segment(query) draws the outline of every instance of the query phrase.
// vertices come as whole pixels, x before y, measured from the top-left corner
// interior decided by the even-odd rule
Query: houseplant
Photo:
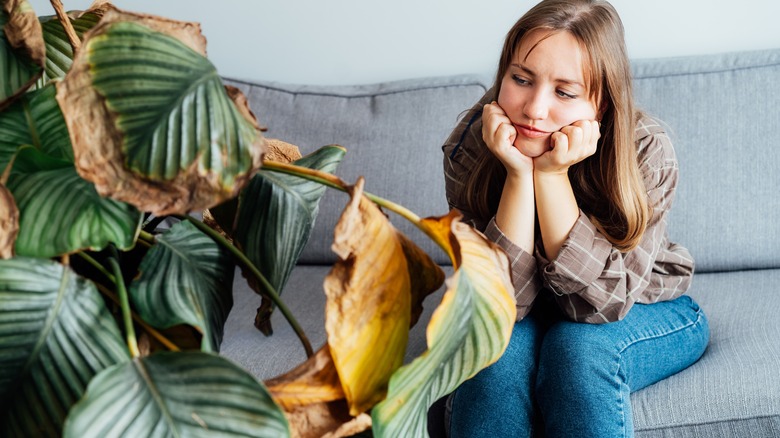
[[[3,434],[85,436],[218,433],[259,436],[343,436],[371,427],[376,436],[418,436],[423,434],[429,404],[498,358],[507,344],[515,313],[506,255],[457,219],[456,211],[439,218],[421,219],[402,207],[364,192],[362,179],[349,185],[332,174],[346,153],[343,147],[328,146],[298,159],[295,148],[264,138],[240,91],[224,87],[214,67],[205,56],[205,42],[198,25],[121,11],[105,3],[66,16],[58,0],[51,1],[58,16],[38,18],[25,0],[2,0],[3,70],[0,107],[0,263],[0,384]],[[311,358],[289,373],[262,383],[217,353],[224,323],[230,309],[234,267],[240,266],[253,289],[274,303],[295,328]],[[279,295],[309,235],[325,187],[346,191],[350,197],[335,232],[334,249],[340,258],[325,281],[327,343],[315,353]],[[423,298],[442,284],[444,275],[426,254],[393,228],[380,206],[412,221],[448,253],[456,270],[427,330],[429,350],[409,365],[401,366],[409,327],[416,321]],[[187,214],[208,208],[209,226]],[[378,341],[389,347],[380,351],[366,347]],[[374,282],[388,285],[380,290],[368,286]]]

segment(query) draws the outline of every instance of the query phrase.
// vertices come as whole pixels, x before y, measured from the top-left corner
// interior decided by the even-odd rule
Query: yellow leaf
[[[401,236],[377,206],[362,194],[364,183],[362,177],[350,191],[351,200],[342,215],[336,227],[333,250],[341,257],[325,280],[326,303],[326,330],[331,351],[353,417],[369,409],[385,397],[388,381],[393,372],[402,365],[411,322],[412,290],[416,289],[417,301],[440,285],[444,275],[423,251],[411,249],[411,242]],[[413,284],[409,269],[416,271]]]
[[[446,282],[447,289],[441,303],[434,312],[427,329],[428,350],[411,363],[401,368],[391,378],[387,398],[372,409],[373,431],[376,437],[423,436],[427,429],[427,410],[434,401],[451,392],[460,384],[497,360],[507,346],[516,317],[516,311],[508,259],[505,253],[481,234],[459,220],[459,213],[453,211],[445,217],[423,219],[423,225],[442,242],[446,242],[456,271]]]

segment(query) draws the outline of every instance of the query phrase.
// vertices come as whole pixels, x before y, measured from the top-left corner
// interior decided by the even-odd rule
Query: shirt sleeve
[[[446,194],[450,208],[459,210],[463,216],[462,220],[484,234],[487,239],[495,243],[505,251],[510,261],[512,279],[517,306],[517,317],[518,321],[527,315],[542,283],[538,276],[537,262],[534,256],[513,243],[498,227],[495,222],[495,217],[481,217],[469,209],[466,202],[466,182],[471,171],[476,167],[479,148],[483,148],[481,115],[483,106],[494,99],[494,90],[489,90],[482,99],[464,115],[442,148],[444,155],[444,170]]]
[[[654,210],[638,247],[623,254],[611,244],[582,211],[555,260],[547,260],[537,246],[535,253],[544,285],[552,291],[561,309],[576,322],[603,323],[620,320],[626,315],[635,302],[649,303],[676,298],[688,289],[693,273],[693,259],[685,248],[669,242],[667,235],[667,216],[673,200],[678,178],[678,165],[671,143],[667,135],[661,131],[643,137],[639,146],[640,169],[648,192],[648,201]]]

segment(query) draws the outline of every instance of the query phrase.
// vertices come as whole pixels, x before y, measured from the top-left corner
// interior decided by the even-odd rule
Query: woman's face
[[[503,77],[497,103],[505,112],[517,130],[517,136],[514,144],[523,154],[533,158],[541,155],[550,149],[550,138],[552,133],[579,120],[595,120],[597,115],[596,103],[591,100],[584,73],[583,56],[580,44],[569,32],[563,31],[555,32],[539,29],[527,33],[516,50],[511,64]]]

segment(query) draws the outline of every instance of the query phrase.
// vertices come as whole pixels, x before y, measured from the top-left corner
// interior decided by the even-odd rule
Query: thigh
[[[574,351],[572,359],[576,361],[578,352],[581,360],[600,360],[593,357],[600,356],[603,361],[615,361],[615,370],[633,392],[661,380],[690,366],[703,354],[709,340],[709,328],[706,316],[696,302],[688,296],[684,295],[674,300],[650,304],[635,304],[623,320],[604,324],[587,324],[564,321],[558,323],[550,329],[542,347],[544,352],[548,344],[554,345],[553,350],[563,350]]]
[[[509,344],[499,360],[462,384],[450,397],[447,408],[447,421],[449,425],[450,437],[477,437],[530,436],[534,414],[533,391],[536,374],[538,356],[542,335],[541,331],[542,325],[533,314],[515,324]]]

